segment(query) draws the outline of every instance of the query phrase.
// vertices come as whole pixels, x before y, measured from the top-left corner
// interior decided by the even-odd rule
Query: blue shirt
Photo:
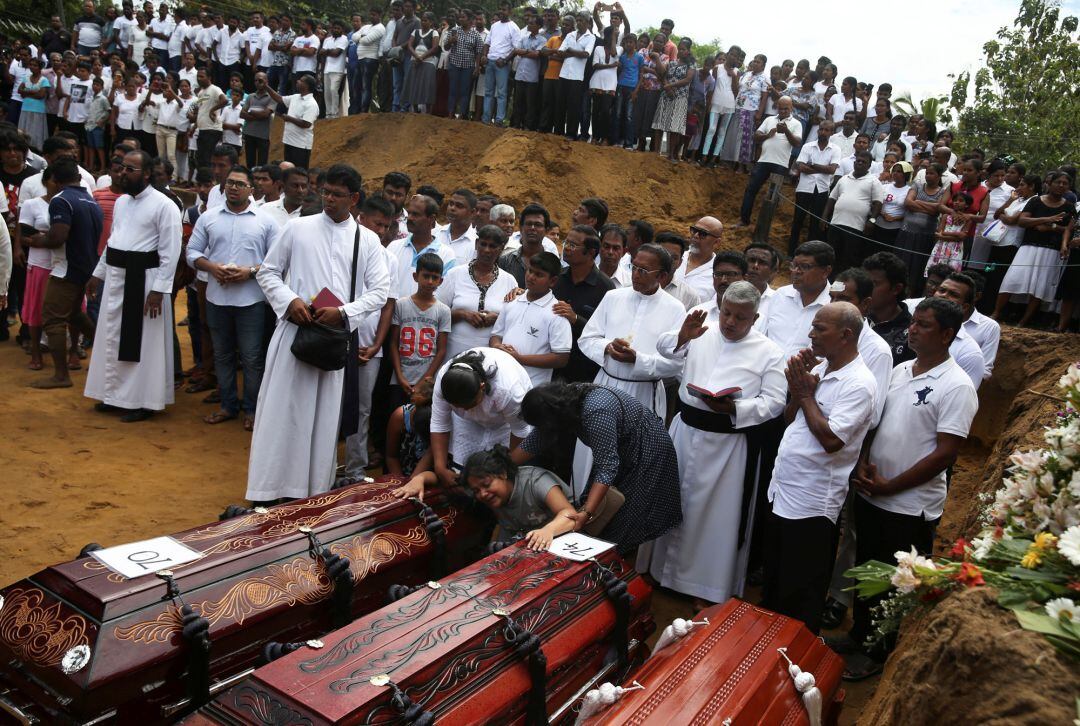
[[[233,213],[227,205],[208,210],[198,217],[189,240],[186,256],[188,264],[194,268],[196,259],[205,258],[217,264],[227,265],[231,263],[244,269],[261,265],[271,244],[277,237],[280,230],[270,217],[256,214],[254,206],[250,205],[243,212]],[[211,273],[207,287],[207,300],[215,305],[243,307],[266,301],[259,283],[253,278],[222,286]]]
[[[64,247],[64,254],[66,258],[66,270],[62,276],[66,280],[75,284],[84,285],[88,282],[98,262],[97,246],[103,227],[103,215],[101,209],[88,191],[80,186],[66,186],[49,203],[50,224],[64,224],[70,227]],[[59,265],[54,264],[53,274],[57,275]]]
[[[357,54],[357,45],[353,38],[353,34],[357,31],[351,31],[347,33],[349,41],[347,48],[347,67],[350,72],[355,72],[358,63]]]
[[[644,62],[644,57],[638,52],[633,53],[629,59],[623,50],[618,58],[618,73],[619,71],[618,85],[633,88],[637,86],[639,76],[641,68]]]

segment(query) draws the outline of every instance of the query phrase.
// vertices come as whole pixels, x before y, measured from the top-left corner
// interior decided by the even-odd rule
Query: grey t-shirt
[[[546,498],[552,488],[558,485],[569,500],[570,494],[569,487],[557,475],[543,468],[530,466],[523,466],[519,468],[509,500],[495,512],[501,530],[499,539],[514,539],[522,537],[528,532],[546,525],[554,515],[547,507]]]
[[[396,21],[393,38],[393,43],[395,46],[400,45],[406,42],[415,30],[420,29],[420,22],[419,17],[415,16],[411,20],[404,17]]]
[[[436,353],[438,336],[442,333],[449,333],[451,329],[451,309],[445,304],[438,300],[426,310],[421,310],[410,296],[396,300],[392,324],[399,327],[398,350],[402,372],[410,385],[416,384],[427,371]]]
[[[242,135],[260,139],[269,139],[271,116],[264,119],[249,118],[245,120]],[[256,110],[273,109],[275,105],[267,92],[249,94],[244,103],[245,109],[249,111]]]

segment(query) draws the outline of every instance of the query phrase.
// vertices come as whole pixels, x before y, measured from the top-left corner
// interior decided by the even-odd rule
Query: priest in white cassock
[[[674,260],[662,246],[651,243],[640,245],[631,265],[631,286],[614,289],[606,294],[584,328],[578,342],[579,351],[601,366],[594,379],[594,383],[625,391],[666,421],[666,404],[663,379],[678,376],[682,368],[682,362],[668,359],[656,352],[656,341],[661,334],[678,328],[687,313],[682,303],[661,288],[662,276],[673,273]],[[588,447],[579,442],[576,446],[573,467],[573,484],[584,487],[592,467],[592,455]]]
[[[652,543],[651,554],[644,550],[638,560],[637,569],[649,572],[661,585],[714,604],[742,594],[748,562],[758,468],[759,448],[753,427],[773,419],[784,410],[787,389],[782,349],[753,327],[761,296],[751,283],[739,281],[729,285],[722,298],[718,321],[707,324],[706,310],[692,310],[678,329],[665,333],[657,341],[657,350],[665,357],[685,363],[680,390],[682,407],[669,428],[678,455],[683,515],[682,523]],[[740,392],[722,397],[702,398],[691,395],[687,383],[715,392],[738,386]]]
[[[382,308],[388,296],[391,279],[378,235],[356,223],[349,211],[360,200],[361,176],[351,167],[339,163],[328,170],[322,194],[323,213],[289,221],[271,247],[256,277],[279,321],[270,343],[258,401],[249,464],[247,499],[261,504],[283,498],[301,498],[328,491],[333,483],[344,377],[344,370],[326,371],[297,359],[290,349],[300,327],[315,322],[356,331],[367,315]],[[344,305],[313,308],[311,302],[325,289]]]
[[[85,389],[85,396],[99,401],[95,408],[100,411],[127,410],[121,420],[128,423],[144,420],[174,401],[173,315],[171,300],[174,274],[181,248],[182,226],[180,211],[172,200],[150,185],[150,155],[141,150],[125,154],[122,177],[123,196],[116,200],[110,237],[93,273],[88,290],[95,295],[100,286],[101,302]]]

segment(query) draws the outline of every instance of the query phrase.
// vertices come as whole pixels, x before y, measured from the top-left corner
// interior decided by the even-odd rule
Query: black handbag
[[[298,360],[325,371],[340,370],[346,366],[352,335],[348,329],[329,326],[319,322],[314,321],[307,325],[299,326],[290,350]],[[352,264],[352,272],[349,302],[355,297],[355,281],[357,270],[360,233],[358,225],[356,232]]]

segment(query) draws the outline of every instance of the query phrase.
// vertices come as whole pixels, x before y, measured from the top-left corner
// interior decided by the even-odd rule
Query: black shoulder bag
[[[351,335],[346,323],[345,327],[332,327],[316,321],[299,327],[290,348],[293,355],[300,361],[326,371],[340,370],[345,367],[349,351]],[[347,303],[352,301],[355,296],[355,280],[357,271],[360,236],[359,226],[357,226],[354,244],[350,293]]]

